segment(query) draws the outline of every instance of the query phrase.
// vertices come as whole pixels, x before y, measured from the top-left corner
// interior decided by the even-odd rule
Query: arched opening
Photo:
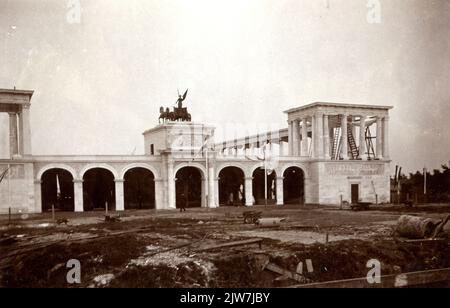
[[[124,203],[125,209],[155,209],[155,189],[154,176],[152,172],[144,168],[137,167],[139,168],[134,168],[127,171],[124,176]]]
[[[115,187],[114,176],[112,172],[106,169],[102,168],[94,168],[89,170],[84,174],[83,179],[83,197],[84,211],[100,210],[105,210],[106,206],[108,206],[108,210],[115,210]]]
[[[202,201],[202,176],[200,170],[194,167],[184,167],[179,170],[176,174],[176,208],[187,207],[201,207]]]
[[[219,176],[219,204],[222,206],[227,205],[236,206],[245,205],[245,187],[244,183],[245,179],[245,174],[240,168],[236,167],[226,167],[220,171]]]
[[[284,204],[304,204],[304,173],[302,169],[297,167],[291,167],[286,169],[283,175],[284,177],[283,184],[284,194]]]
[[[255,200],[255,204],[264,205],[266,197],[265,196],[265,171],[261,168],[257,168],[253,173],[253,180],[252,184],[253,188],[253,195]],[[269,174],[267,174],[267,204],[276,204],[276,173],[277,172],[273,171]],[[271,171],[270,169],[268,173]]]
[[[56,211],[74,211],[74,192],[73,175],[68,171],[63,169],[55,168],[54,169],[50,169],[44,172],[41,178],[42,184],[41,183],[42,211],[50,211],[53,205]]]

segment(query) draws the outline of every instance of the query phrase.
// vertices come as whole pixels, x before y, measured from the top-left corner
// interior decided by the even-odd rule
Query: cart
[[[369,210],[371,203],[369,202],[359,202],[357,203],[352,203],[350,206],[351,210],[356,211],[362,211]]]

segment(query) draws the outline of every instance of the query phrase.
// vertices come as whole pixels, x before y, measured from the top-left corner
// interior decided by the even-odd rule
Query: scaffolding
[[[376,137],[371,134],[370,126],[375,122],[373,120],[369,120],[365,132],[365,139],[366,151],[363,153],[361,153],[361,146],[357,146],[355,138],[353,131],[354,126],[360,126],[361,128],[361,123],[349,121],[347,125],[347,131],[348,155],[352,160],[363,159],[363,156],[366,155],[368,160],[374,160],[376,157],[375,153],[375,149],[373,141]],[[333,138],[332,151],[331,156],[333,160],[342,160],[342,144],[343,140],[342,129],[342,120],[341,116],[337,116],[336,126],[333,129]]]

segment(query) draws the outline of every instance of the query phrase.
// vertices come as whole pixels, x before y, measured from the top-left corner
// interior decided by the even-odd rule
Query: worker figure
[[[240,206],[244,204],[245,203],[244,200],[244,196],[243,191],[244,189],[242,183],[239,188],[238,194],[239,202],[238,206]]]
[[[234,196],[233,192],[230,192],[228,201],[228,205],[232,206],[233,204],[234,206]]]
[[[187,203],[187,199],[184,193],[181,193],[180,196],[180,203],[179,201],[180,208],[180,212],[185,212],[186,210]]]

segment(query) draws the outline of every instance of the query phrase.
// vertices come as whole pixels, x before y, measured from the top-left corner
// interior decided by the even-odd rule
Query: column
[[[329,119],[329,115],[324,115],[324,133],[323,131],[324,137],[324,145],[325,159],[329,159],[331,158],[330,151],[330,138]]]
[[[387,116],[383,118],[383,156],[385,159],[389,159],[390,158],[389,147],[389,117]]]
[[[360,127],[359,146],[359,158],[363,160],[367,159],[367,156],[365,155],[366,151],[366,144],[365,133],[366,129],[365,122],[366,117],[364,116],[360,116]]]
[[[284,177],[277,177],[276,180],[276,204],[279,205],[284,205],[284,185],[283,187],[284,181]]]
[[[116,207],[116,211],[123,211],[125,210],[124,205],[124,180],[122,179],[116,179],[115,181],[114,179],[115,185],[115,191]]]
[[[17,120],[17,114],[15,113],[9,113],[9,130],[10,150],[10,157],[12,158],[18,155],[19,151],[18,147],[19,145],[18,141]]]
[[[82,212],[84,211],[83,202],[83,180],[78,179],[74,179],[76,180],[73,180],[74,186],[74,208],[75,212]]]
[[[306,117],[302,119],[302,141],[301,152],[301,156],[306,157],[308,156],[308,134],[307,123],[307,119]]]
[[[159,210],[165,208],[164,197],[164,181],[161,179],[156,179],[154,180],[155,186],[155,209]]]
[[[324,157],[324,138],[323,119],[323,114],[317,114],[316,117],[317,132],[316,133],[317,137],[316,148],[317,157],[323,159]]]
[[[293,154],[294,156],[298,156],[300,155],[299,150],[299,140],[300,142],[299,135],[299,120],[297,119],[293,121]]]
[[[382,119],[381,117],[377,117],[377,127],[376,146],[376,158],[379,159],[383,159],[383,154],[382,156],[383,148],[383,138],[382,133],[383,135],[382,126]]]
[[[316,185],[313,185],[312,180],[312,179],[305,176],[304,181],[304,204],[312,204],[317,203],[314,197],[314,196],[318,194],[318,192],[316,193],[314,189]]]
[[[167,197],[168,203],[168,208],[171,209],[176,209],[175,189],[175,179],[173,162],[169,160],[168,165],[167,183],[168,191],[167,189],[168,199]]]
[[[252,191],[253,185],[253,177],[246,177],[245,180],[245,192],[246,206],[252,206],[254,205],[253,200],[253,189]]]
[[[342,134],[341,138],[342,145],[342,149],[341,154],[342,152],[342,157],[344,160],[348,160],[349,159],[348,152],[348,115],[346,114],[342,116],[341,130]]]
[[[219,195],[219,179],[217,176],[215,179],[214,177],[214,182],[213,182],[215,194],[214,195],[214,199],[216,207],[218,207],[220,206]]]
[[[316,152],[316,147],[315,145],[317,140],[316,131],[316,117],[314,114],[311,118],[311,128],[312,132],[311,136],[312,136],[311,146],[312,150],[311,153],[312,153],[311,157],[314,158],[315,158],[317,153]]]
[[[31,139],[30,116],[30,104],[25,104],[27,105],[22,105],[22,110],[19,116],[20,138],[20,154],[25,155],[32,155]]]
[[[288,121],[288,154],[289,156],[293,156],[293,123],[292,121]]]
[[[41,187],[42,181],[38,180],[35,180],[34,183],[34,189],[35,207],[35,213],[42,213],[42,202],[41,191]]]
[[[201,196],[201,207],[204,208],[207,206],[206,197],[206,192],[208,188],[207,178],[202,178]]]
[[[214,175],[214,168],[212,167],[209,168],[208,181],[209,181],[208,185],[208,204],[209,208],[215,208],[217,207],[215,201],[215,194]]]

